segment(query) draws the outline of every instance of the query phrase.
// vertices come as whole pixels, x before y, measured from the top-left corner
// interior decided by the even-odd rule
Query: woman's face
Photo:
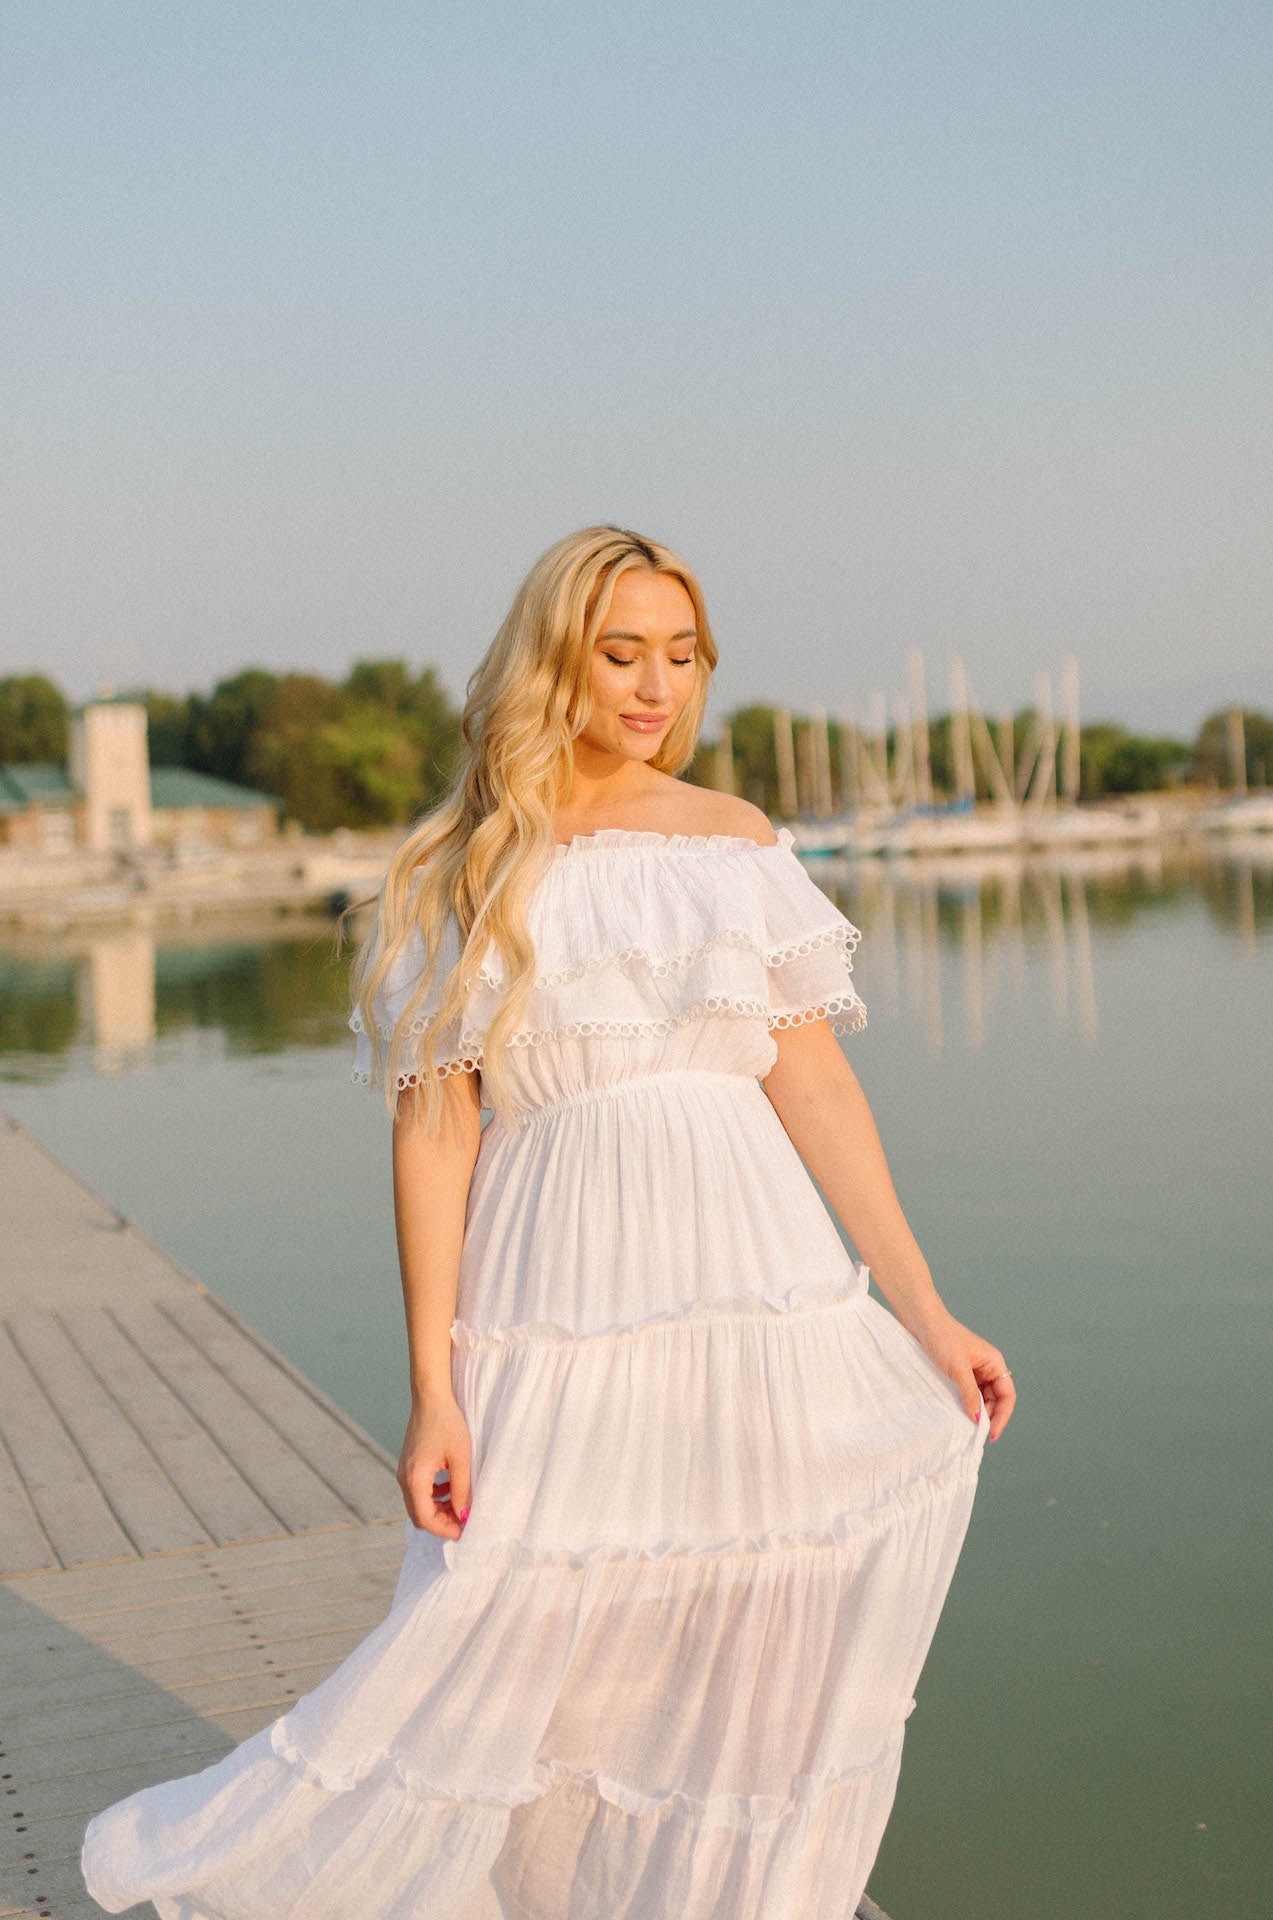
[[[696,682],[696,633],[694,604],[682,583],[677,578],[644,568],[630,568],[616,580],[607,619],[594,644],[590,673],[595,708],[580,738],[599,751],[635,760],[650,760],[694,690]]]

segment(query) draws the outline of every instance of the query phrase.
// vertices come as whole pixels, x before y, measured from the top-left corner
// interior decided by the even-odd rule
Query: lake
[[[854,968],[871,1024],[844,1042],[876,1112],[902,1200],[949,1306],[1009,1356],[1022,1404],[1004,1439],[988,1449],[968,1540],[911,1716],[898,1800],[871,1887],[896,1920],[1266,1920],[1273,1910],[1269,1793],[1273,1542],[1268,1495],[1273,1317],[1271,1158],[1273,845],[1213,855],[1108,852],[1056,862],[808,863],[864,936]],[[406,1417],[405,1354],[392,1219],[388,1118],[380,1096],[350,1084],[345,970],[328,923],[283,921],[262,932],[85,931],[56,939],[0,935],[0,1103],[318,1381],[396,1456]]]

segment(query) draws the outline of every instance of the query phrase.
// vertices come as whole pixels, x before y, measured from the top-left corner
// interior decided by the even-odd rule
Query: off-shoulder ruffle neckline
[[[593,853],[624,850],[691,854],[713,852],[761,852],[790,847],[795,839],[792,831],[784,826],[776,829],[776,843],[759,843],[745,835],[665,833],[650,829],[602,828],[585,834],[576,834],[569,841],[553,843],[556,858],[576,857]]]

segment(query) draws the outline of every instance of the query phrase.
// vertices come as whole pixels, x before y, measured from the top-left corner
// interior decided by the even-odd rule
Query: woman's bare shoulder
[[[769,817],[761,808],[737,796],[712,791],[708,796],[710,805],[703,811],[707,824],[690,829],[695,832],[745,837],[753,840],[759,845],[774,845],[777,837]]]
[[[773,844],[777,837],[763,809],[740,797],[696,784],[685,778],[660,772],[647,790],[640,823],[667,835],[710,836],[715,835],[750,838],[760,845]]]

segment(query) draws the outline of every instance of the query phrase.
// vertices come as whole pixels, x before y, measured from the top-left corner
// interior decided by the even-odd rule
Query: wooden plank
[[[1,1889],[4,1901],[0,1905],[0,1914],[31,1912],[48,1914],[49,1908],[15,1907],[7,1904],[11,1899],[21,1898],[28,1889],[30,1898],[47,1898],[42,1889],[40,1864],[33,1858],[14,1865],[5,1864]]]
[[[95,1638],[100,1623],[111,1629],[151,1631],[156,1624],[191,1617],[190,1609],[206,1612],[207,1602],[220,1602],[250,1611],[278,1596],[297,1593],[316,1594],[369,1581],[375,1590],[391,1587],[399,1566],[396,1555],[358,1552],[358,1530],[350,1529],[348,1553],[324,1555],[309,1562],[264,1563],[237,1568],[213,1562],[197,1566],[198,1577],[183,1582],[122,1580],[116,1592],[100,1584],[76,1595],[43,1597],[39,1607],[87,1638]],[[26,1596],[27,1582],[4,1583],[19,1599]],[[142,1563],[148,1570],[157,1563]]]
[[[257,1671],[207,1679],[183,1691],[150,1685],[115,1694],[102,1694],[46,1711],[6,1717],[6,1747],[20,1754],[24,1780],[43,1778],[51,1766],[61,1772],[63,1761],[122,1737],[189,1726],[191,1717],[208,1718],[213,1713],[274,1704],[280,1714],[305,1688],[281,1670],[260,1666]]]
[[[211,1544],[210,1538],[121,1407],[85,1361],[57,1314],[28,1310],[8,1319],[9,1333],[77,1447],[136,1551],[141,1555]]]
[[[6,1713],[5,1726],[6,1751],[20,1755],[20,1766],[24,1779],[41,1778],[49,1757],[72,1756],[89,1744],[113,1733],[188,1725],[192,1710],[188,1704],[154,1683],[117,1694],[102,1693],[25,1715]],[[249,1703],[258,1698],[258,1689],[252,1688],[245,1697]]]
[[[170,1756],[149,1757],[144,1753],[42,1781],[23,1802],[27,1817],[23,1824],[38,1837],[41,1822],[66,1815],[80,1815],[85,1821],[91,1814],[140,1788],[165,1779],[199,1771],[223,1757],[234,1743],[218,1729],[201,1723],[199,1731],[204,1746],[192,1746],[174,1762]]]
[[[349,1655],[385,1617],[371,1609],[364,1617],[297,1631],[279,1640],[253,1638],[245,1627],[238,1640],[203,1649],[188,1649],[132,1670],[113,1662],[102,1668],[100,1650],[89,1649],[92,1659],[77,1660],[68,1650],[58,1662],[22,1670],[22,1679],[5,1683],[5,1732],[20,1725],[24,1715],[34,1721],[66,1708],[91,1716],[104,1701],[130,1699],[159,1687],[196,1707],[198,1687],[267,1671],[278,1674],[329,1670]]]
[[[289,1639],[299,1634],[336,1634],[345,1630],[351,1619],[351,1606],[368,1603],[342,1597],[324,1606],[310,1608],[299,1596],[290,1608],[280,1611],[273,1620],[263,1621],[254,1630],[260,1634],[261,1642],[248,1640],[249,1645],[268,1644],[272,1638]],[[171,1634],[164,1636],[164,1644],[170,1651],[163,1657],[177,1662],[181,1657],[197,1665],[201,1646],[199,1635],[208,1631],[206,1626],[181,1635]],[[138,1660],[137,1671],[151,1673],[157,1684],[166,1684],[166,1673],[163,1666],[142,1668]],[[366,1614],[358,1614],[361,1638],[379,1624],[379,1620],[367,1621]],[[127,1649],[112,1650],[112,1657],[123,1663],[127,1662]]]
[[[63,1566],[135,1556],[135,1548],[114,1515],[84,1461],[5,1328],[0,1325],[0,1431],[42,1528]]]
[[[206,1360],[179,1327],[152,1301],[120,1301],[114,1310],[117,1320],[168,1385],[206,1429],[286,1530],[294,1532],[355,1521],[356,1516],[245,1396]]]
[[[401,1560],[406,1539],[401,1524],[375,1522],[296,1535],[283,1533],[191,1553],[14,1577],[10,1583],[14,1593],[62,1617],[69,1617],[69,1609],[103,1594],[113,1604],[133,1590],[150,1597],[169,1584],[176,1592],[181,1584],[205,1580],[210,1569],[221,1579],[232,1582],[254,1570],[321,1569],[322,1563],[382,1558],[386,1564]]]
[[[295,1565],[268,1563],[236,1569],[209,1568],[209,1575],[215,1591],[233,1603],[255,1612],[279,1598],[298,1593],[320,1596],[333,1591],[377,1591],[391,1587],[398,1570],[398,1557],[377,1553],[357,1553],[355,1536],[350,1539],[350,1552],[326,1555],[307,1564],[302,1576]],[[161,1605],[160,1589],[146,1605]]]
[[[130,1418],[188,1507],[216,1544],[280,1534],[280,1523],[221,1449],[105,1308],[86,1309],[67,1330],[84,1358],[127,1406]]]
[[[307,1663],[277,1664],[220,1678],[210,1677],[168,1688],[170,1695],[208,1720],[219,1713],[257,1705],[266,1706],[273,1704],[275,1713],[280,1714],[327,1678],[339,1662],[322,1656]]]
[[[27,1570],[46,1571],[58,1566],[56,1553],[43,1529],[6,1443],[0,1438],[0,1576]]]
[[[244,1708],[209,1714],[209,1723],[235,1744],[240,1744],[265,1728],[287,1708],[294,1703],[287,1701],[279,1708]]]
[[[254,1629],[236,1642],[224,1641],[210,1648],[186,1650],[151,1661],[137,1668],[138,1685],[157,1684],[177,1694],[216,1679],[267,1669],[277,1672],[307,1670],[320,1664],[337,1665],[383,1622],[386,1613],[369,1603],[364,1615],[342,1618],[337,1625],[329,1620],[295,1624],[287,1634],[273,1637]],[[13,1712],[19,1709],[22,1696],[14,1696]]]
[[[402,1496],[395,1474],[328,1413],[303,1386],[281,1369],[221,1311],[210,1296],[191,1295],[165,1302],[165,1310],[200,1350],[268,1418],[362,1521],[390,1517],[402,1510]]]
[[[198,1284],[168,1256],[121,1218],[116,1208],[55,1157],[42,1143],[6,1114],[0,1124],[0,1189],[5,1193],[5,1231],[0,1243],[0,1316],[30,1307],[76,1315],[83,1309],[138,1289],[149,1295],[188,1291]]]
[[[87,1896],[77,1854],[39,1863],[38,1872],[31,1877],[30,1885],[39,1889],[40,1898],[47,1903],[43,1911],[52,1915],[52,1920],[62,1920],[72,1900],[84,1901]],[[132,1914],[154,1920],[154,1910],[149,1902],[129,1910]],[[9,1876],[9,1888],[15,1890],[20,1876]],[[90,1905],[90,1913],[95,1911],[100,1919],[101,1909]]]
[[[274,1640],[245,1631],[238,1643],[223,1645],[211,1656],[194,1647],[184,1650],[180,1660],[162,1663],[165,1670],[131,1669],[97,1649],[95,1662],[65,1662],[6,1690],[5,1738],[13,1744],[37,1745],[50,1738],[68,1737],[137,1715],[148,1717],[160,1711],[153,1703],[178,1701],[201,1712],[217,1688],[250,1685],[255,1699],[257,1682],[267,1679],[293,1684],[291,1676],[302,1675],[302,1686],[311,1686],[353,1652],[383,1623],[385,1615],[371,1610],[364,1617],[297,1627],[286,1639]]]
[[[16,1725],[24,1714],[36,1716],[82,1705],[86,1713],[96,1710],[98,1702],[155,1692],[156,1687],[167,1690],[171,1683],[199,1676],[245,1670],[263,1654],[269,1654],[269,1645],[255,1638],[245,1623],[234,1623],[240,1629],[236,1640],[218,1638],[218,1646],[204,1658],[195,1647],[144,1666],[120,1662],[100,1648],[72,1646],[34,1653],[19,1667],[20,1677],[8,1680],[5,1687],[5,1726]],[[328,1636],[316,1636],[319,1645],[328,1645]]]
[[[52,1869],[78,1868],[83,1822],[73,1816],[65,1819],[55,1839],[50,1836],[17,1835],[9,1842],[0,1839],[0,1883],[15,1893],[23,1884],[16,1876],[31,1877],[33,1885],[48,1887]],[[56,1919],[61,1920],[63,1904],[59,1898]],[[30,1843],[34,1837],[39,1843],[33,1847]],[[47,1890],[41,1897],[49,1899]],[[5,1911],[0,1904],[0,1916]]]
[[[211,1603],[191,1606],[189,1612],[154,1620],[141,1612],[120,1622],[110,1614],[105,1628],[90,1626],[81,1634],[71,1626],[64,1644],[98,1645],[108,1647],[112,1639],[127,1645],[127,1658],[132,1666],[131,1649],[144,1649],[148,1635],[155,1639],[152,1653],[164,1652],[163,1635],[176,1633],[178,1623],[194,1634],[206,1634],[210,1622],[224,1619],[229,1627],[238,1619],[247,1619],[243,1609],[237,1609],[222,1596],[211,1596]],[[20,1660],[35,1668],[40,1662],[40,1654],[53,1660],[63,1644],[49,1631],[42,1639],[27,1626],[6,1619],[0,1639],[0,1666],[11,1667]]]
[[[45,1787],[126,1763],[148,1763],[153,1769],[153,1778],[165,1779],[201,1769],[202,1762],[195,1757],[208,1751],[210,1724],[172,1701],[170,1721],[117,1728],[101,1734],[88,1733],[73,1742],[60,1742],[56,1747],[24,1751],[20,1757],[23,1804],[43,1801]]]
[[[283,1623],[312,1617],[328,1624],[343,1609],[374,1599],[388,1606],[389,1595],[383,1582],[369,1576],[352,1573],[346,1579],[324,1582],[321,1587],[289,1585],[255,1599],[246,1595],[210,1596],[206,1601],[190,1603],[179,1612],[140,1614],[135,1610],[123,1614],[103,1616],[91,1627],[93,1642],[126,1663],[171,1652],[186,1644],[200,1645],[200,1636],[206,1637],[209,1627],[241,1617],[249,1620],[263,1632],[275,1634],[292,1631]]]
[[[102,1908],[82,1890],[78,1897],[62,1893],[57,1896],[55,1913],[50,1909],[44,1910],[51,1920],[101,1920]],[[117,1920],[155,1920],[155,1910],[149,1901],[128,1909]]]
[[[103,1910],[84,1891],[81,1877],[79,1896],[60,1892],[53,1896],[51,1887],[48,1894],[40,1897],[55,1898],[56,1906],[32,1906],[10,1907],[0,1897],[0,1920],[101,1920]],[[129,1909],[118,1920],[155,1920],[155,1908],[148,1902]],[[42,1876],[32,1880],[32,1886],[41,1886],[45,1884]]]
[[[382,1621],[388,1611],[394,1584],[394,1569],[372,1565],[334,1570],[320,1579],[286,1581],[251,1593],[230,1593],[212,1589],[201,1597],[189,1596],[175,1605],[131,1606],[72,1617],[65,1625],[31,1610],[26,1619],[7,1618],[2,1656],[5,1667],[28,1664],[34,1671],[47,1661],[51,1674],[57,1650],[93,1645],[126,1668],[147,1672],[189,1651],[196,1654],[210,1643],[229,1645],[245,1634],[255,1633],[262,1640],[338,1630],[352,1620],[363,1622],[376,1613]]]
[[[79,1896],[63,1894],[57,1896],[55,1913],[52,1909],[23,1909],[24,1913],[37,1915],[39,1920],[101,1920],[102,1909],[82,1889]],[[128,1909],[118,1920],[155,1920],[155,1909],[147,1902]]]
[[[213,1294],[192,1276],[188,1276],[199,1296],[208,1300],[221,1316],[261,1350],[274,1365],[287,1374],[363,1447],[384,1464],[396,1478],[397,1458],[361,1426],[322,1388],[303,1374],[283,1352],[271,1344],[258,1329],[243,1319],[230,1305]]]
[[[33,1851],[41,1860],[67,1856],[78,1857],[87,1815],[77,1808],[67,1810],[52,1817],[24,1823],[28,1831],[0,1837],[0,1865],[10,1864],[27,1851]],[[0,1900],[0,1915],[5,1910]]]

